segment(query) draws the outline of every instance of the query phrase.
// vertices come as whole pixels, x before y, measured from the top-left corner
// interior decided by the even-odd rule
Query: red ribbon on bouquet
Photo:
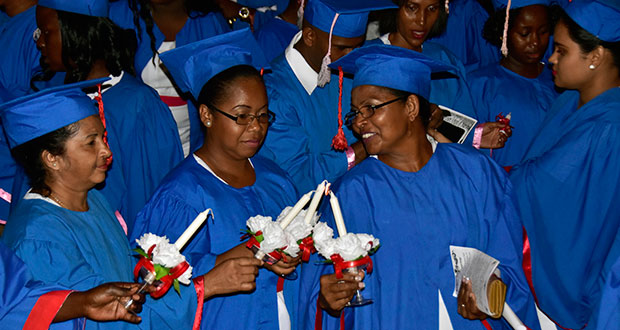
[[[373,264],[371,259],[368,255],[360,259],[352,261],[346,261],[338,254],[333,254],[330,258],[334,264],[335,272],[337,278],[342,278],[343,276],[342,270],[344,269],[356,267],[366,265],[366,273],[372,273]]]
[[[255,236],[259,236],[263,234],[262,231],[257,231],[254,235],[250,235],[250,238],[246,244],[246,247],[252,250],[253,247],[260,249],[260,243],[255,237]],[[273,252],[266,254],[268,255],[277,261],[278,261],[282,258],[282,254],[280,252],[276,251],[271,251]],[[246,236],[245,235],[241,237],[243,238],[242,239]],[[285,246],[283,249],[286,248]]]
[[[504,130],[513,128],[510,125],[510,119],[503,116],[502,112],[500,112],[495,118],[496,121],[501,123],[505,126],[501,129]]]
[[[172,285],[175,279],[181,276],[190,266],[185,260],[183,262],[174,267],[170,270],[169,274],[159,279],[161,283],[154,292],[149,294],[154,298],[158,298],[166,294]],[[142,256],[134,268],[134,278],[137,279],[137,278],[142,267],[143,267],[152,273],[155,273],[154,266],[152,259],[152,252],[156,245],[152,245],[147,252],[149,258]]]
[[[302,255],[302,261],[307,262],[309,261],[310,255],[318,251],[315,249],[313,238],[310,236],[307,237],[302,240],[302,241],[299,245]]]

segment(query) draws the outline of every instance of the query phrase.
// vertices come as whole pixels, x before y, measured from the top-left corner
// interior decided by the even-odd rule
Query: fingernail
[[[355,279],[356,281],[360,282],[362,280],[361,276],[356,276]]]
[[[359,282],[359,285],[358,285],[360,289],[366,288],[365,287],[365,283],[363,282]]]

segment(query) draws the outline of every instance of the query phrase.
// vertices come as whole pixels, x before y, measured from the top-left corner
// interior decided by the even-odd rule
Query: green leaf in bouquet
[[[159,280],[170,273],[170,269],[165,267],[158,264],[154,264],[154,268],[156,275],[156,279]]]
[[[180,288],[178,279],[174,279],[173,282],[173,286],[175,290],[179,295],[180,296],[181,294],[180,292]]]
[[[149,258],[148,254],[143,250],[140,248],[137,248],[133,249],[133,251],[146,258]]]
[[[374,247],[368,251],[368,255],[372,255],[377,252],[377,251],[381,246],[381,244],[377,245],[376,247]]]
[[[256,240],[260,243],[264,240],[264,238],[263,234],[259,235],[256,235],[254,236]]]

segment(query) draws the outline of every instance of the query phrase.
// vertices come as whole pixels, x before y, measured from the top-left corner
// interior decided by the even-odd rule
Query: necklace
[[[67,208],[55,195],[54,193],[50,193],[49,197],[51,197],[59,206],[63,208]]]

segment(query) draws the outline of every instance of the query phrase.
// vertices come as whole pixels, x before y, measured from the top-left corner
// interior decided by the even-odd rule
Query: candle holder
[[[333,254],[330,258],[333,264],[337,278],[342,278],[344,273],[353,274],[359,274],[359,271],[364,271],[366,275],[372,273],[373,264],[372,261],[368,255],[353,261],[346,261],[338,254]],[[374,302],[372,299],[364,298],[359,288],[352,300],[345,305],[347,307],[352,307],[363,306]]]
[[[141,266],[138,272],[138,275],[140,279],[142,279],[143,284],[138,291],[137,294],[143,294],[146,287],[146,286],[151,285],[159,286],[161,283],[161,281],[156,280],[156,276],[155,273],[147,269],[143,266]],[[134,301],[135,300],[131,299],[123,306],[127,309],[128,309],[130,308]]]
[[[373,303],[373,299],[363,297],[361,290],[357,289],[355,295],[352,300],[348,302],[345,306],[346,307],[353,307],[362,306]],[[366,274],[366,267],[364,266],[356,266],[358,267],[353,267],[347,268],[342,272],[344,273],[355,274],[359,274],[360,270],[365,272]]]

